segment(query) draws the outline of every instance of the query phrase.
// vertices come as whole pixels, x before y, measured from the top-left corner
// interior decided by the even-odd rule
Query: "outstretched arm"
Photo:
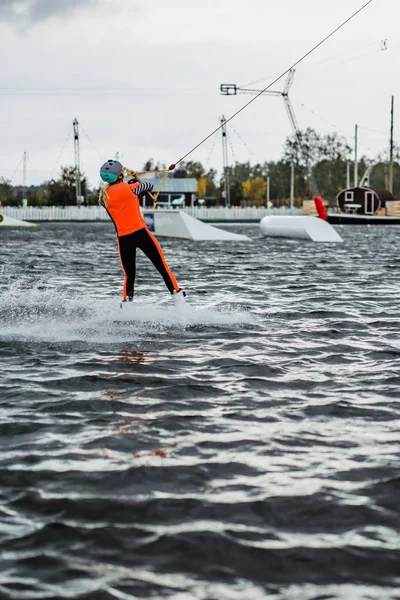
[[[146,192],[152,192],[153,188],[153,184],[148,182],[144,182],[137,185],[137,181],[136,183],[133,179],[128,182],[131,187],[133,192],[139,197],[143,196]],[[135,187],[131,184],[135,184],[136,187]]]

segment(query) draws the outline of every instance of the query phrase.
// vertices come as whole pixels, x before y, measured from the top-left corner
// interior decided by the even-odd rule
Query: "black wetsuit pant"
[[[121,261],[125,276],[123,295],[123,300],[132,300],[134,295],[134,289],[136,269],[136,249],[139,248],[150,260],[161,275],[170,293],[180,289],[175,278],[168,266],[161,248],[155,236],[146,228],[143,228],[130,234],[122,236],[118,238],[120,255]]]

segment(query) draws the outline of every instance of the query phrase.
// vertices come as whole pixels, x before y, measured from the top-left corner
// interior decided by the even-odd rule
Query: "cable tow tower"
[[[307,171],[310,182],[312,196],[319,196],[319,191],[313,173],[309,154],[303,143],[300,130],[291,101],[290,102],[289,92],[292,86],[295,73],[295,69],[291,67],[285,82],[283,91],[278,91],[267,89],[262,90],[240,87],[235,84],[220,84],[220,91],[221,95],[230,96],[240,94],[245,94],[257,96],[267,95],[270,96],[279,96],[283,98],[287,114],[292,128],[302,154],[305,160],[307,167]]]

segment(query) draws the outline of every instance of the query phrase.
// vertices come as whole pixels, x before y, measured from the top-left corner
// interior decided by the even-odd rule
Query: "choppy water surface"
[[[136,303],[121,310],[119,304],[121,273],[112,224],[45,224],[30,230],[1,228],[0,335],[0,480],[1,598],[24,599],[74,598],[96,600],[155,598],[217,600],[400,599],[400,476],[399,426],[400,400],[400,292],[399,227],[341,227],[342,246],[262,238],[257,226],[235,228],[253,238],[251,243],[203,242],[161,240],[168,262],[188,293],[186,307],[175,307],[154,268],[140,255]]]

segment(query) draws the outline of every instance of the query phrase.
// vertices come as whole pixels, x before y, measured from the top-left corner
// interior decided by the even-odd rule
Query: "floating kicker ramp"
[[[24,227],[32,227],[36,226],[35,224],[25,221],[7,216],[0,213],[0,227],[3,226],[8,226],[17,227],[15,226]]]
[[[342,238],[330,224],[320,218],[309,216],[266,216],[260,222],[261,233],[265,236],[272,237],[279,237],[295,239],[302,239],[311,240],[315,242],[343,242]]]
[[[172,237],[200,241],[213,240],[218,241],[251,241],[249,237],[245,235],[233,233],[213,226],[205,223],[189,215],[185,212],[181,210],[169,209],[142,209],[142,214],[149,230],[158,236]]]

